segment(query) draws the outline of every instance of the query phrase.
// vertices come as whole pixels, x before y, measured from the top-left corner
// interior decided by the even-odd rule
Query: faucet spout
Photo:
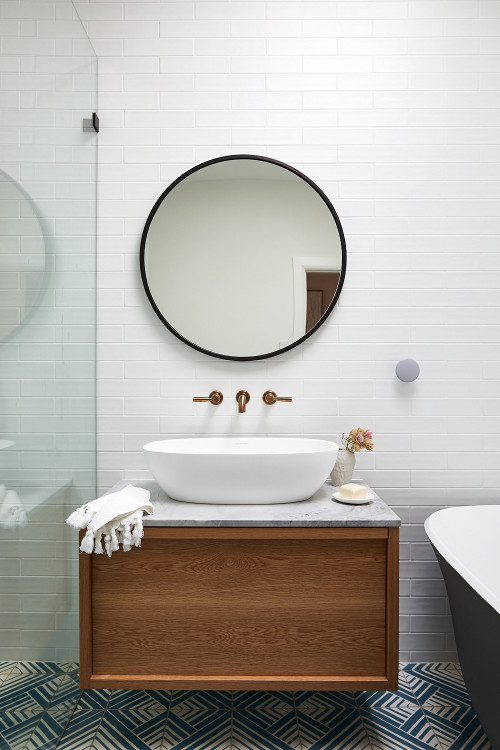
[[[246,413],[246,405],[250,399],[250,394],[244,390],[240,390],[236,395],[236,399],[238,403],[238,413]]]

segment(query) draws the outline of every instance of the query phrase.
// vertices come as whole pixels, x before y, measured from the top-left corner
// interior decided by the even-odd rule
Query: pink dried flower
[[[353,428],[346,437],[343,433],[342,438],[342,443],[345,449],[352,453],[359,452],[363,449],[370,451],[373,450],[374,445],[373,443],[371,431],[360,427],[358,428]]]

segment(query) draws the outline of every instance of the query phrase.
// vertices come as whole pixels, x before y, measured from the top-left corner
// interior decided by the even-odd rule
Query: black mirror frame
[[[180,175],[160,196],[154,205],[148,217],[142,234],[140,246],[140,268],[143,285],[150,304],[158,317],[167,328],[180,340],[192,348],[204,354],[221,359],[233,361],[252,361],[270,358],[288,351],[300,345],[314,333],[325,321],[331,313],[337,302],[343,286],[346,270],[346,245],[344,233],[338,216],[331,202],[324,192],[309,178],[297,169],[283,162],[268,157],[244,154],[240,154],[214,158],[197,165]],[[147,279],[145,265],[145,252],[147,235],[149,228],[156,213],[166,196],[181,182],[192,174],[208,166],[222,162],[241,159],[262,161],[276,165],[286,169],[299,177],[311,186],[323,200],[334,218],[339,233],[342,255],[342,266],[338,285],[334,296],[324,315],[319,320],[304,336],[285,347],[262,355],[246,356],[233,356],[210,351],[198,345],[186,338],[169,323],[157,306],[151,292]]]

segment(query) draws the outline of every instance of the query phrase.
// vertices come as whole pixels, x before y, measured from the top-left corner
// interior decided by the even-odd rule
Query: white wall
[[[99,412],[100,485],[105,489],[122,477],[136,478],[146,473],[140,446],[149,439],[195,434],[259,433],[335,437],[359,423],[374,430],[375,452],[358,457],[359,471],[402,516],[401,609],[401,658],[421,659],[453,656],[453,642],[443,584],[421,523],[432,510],[450,504],[499,503],[500,391],[500,202],[500,4],[492,0],[273,2],[108,2],[77,0],[100,59],[100,83]],[[335,204],[347,236],[348,272],[339,305],[327,324],[303,346],[275,359],[253,363],[232,363],[214,360],[188,349],[160,326],[146,299],[138,273],[139,238],[151,204],[170,181],[195,163],[223,154],[245,152],[265,154],[294,165],[318,182]],[[421,365],[421,379],[407,386],[395,380],[394,365],[403,357],[414,357]],[[294,398],[293,403],[266,408],[259,397],[267,387]],[[207,393],[219,387],[226,397],[221,407],[192,403],[192,395]],[[237,415],[234,395],[242,387],[253,395],[246,415]]]

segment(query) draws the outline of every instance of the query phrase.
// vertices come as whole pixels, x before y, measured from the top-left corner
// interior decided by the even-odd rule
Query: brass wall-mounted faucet
[[[212,391],[208,397],[196,397],[198,396],[193,397],[193,402],[209,402],[215,405],[219,405],[223,400],[223,394],[218,391]]]
[[[246,413],[246,405],[250,399],[250,394],[244,390],[240,390],[236,395],[236,399],[238,403],[238,413]]]
[[[292,397],[278,397],[274,391],[268,390],[263,395],[263,401],[268,405],[272,405],[277,402],[292,402]]]

